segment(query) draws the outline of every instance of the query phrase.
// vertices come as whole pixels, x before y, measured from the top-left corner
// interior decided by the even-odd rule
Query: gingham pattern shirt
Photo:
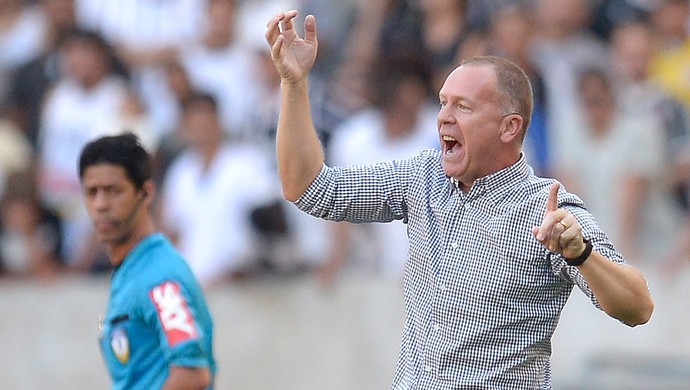
[[[600,308],[588,285],[577,269],[566,265],[562,256],[550,253],[532,236],[531,227],[541,225],[552,179],[537,178],[522,156],[517,163],[494,174],[476,180],[469,192],[464,193],[443,173],[438,150],[425,150],[410,159],[385,162],[369,166],[339,167],[323,167],[318,176],[296,203],[301,210],[324,219],[359,223],[401,220],[407,223],[410,246],[405,272],[404,290],[406,318],[398,363],[392,388],[398,389],[551,389],[550,368],[551,338],[562,310],[575,284]],[[559,206],[567,208],[581,224],[584,236],[592,240],[595,250],[617,262],[624,262],[578,197],[561,188],[558,198]]]

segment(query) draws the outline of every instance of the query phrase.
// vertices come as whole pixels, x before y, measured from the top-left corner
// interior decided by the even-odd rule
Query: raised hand
[[[556,182],[551,186],[547,200],[546,208],[543,220],[541,226],[536,226],[532,228],[533,234],[538,241],[553,253],[558,253],[567,258],[575,258],[582,254],[585,248],[585,244],[583,240],[581,227],[575,217],[566,210],[562,208],[558,208],[558,202],[557,197],[560,183]]]
[[[305,79],[315,61],[318,45],[314,15],[308,15],[305,19],[305,33],[304,38],[300,38],[295,31],[293,20],[297,15],[297,10],[279,13],[268,22],[265,37],[271,48],[271,54],[274,65],[280,76],[282,81],[295,84]]]

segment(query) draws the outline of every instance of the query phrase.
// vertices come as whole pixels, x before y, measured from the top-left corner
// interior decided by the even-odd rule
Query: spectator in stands
[[[166,88],[171,93],[167,95],[166,110],[169,116],[175,120],[172,124],[170,129],[162,130],[153,156],[155,169],[154,170],[154,181],[160,188],[163,179],[172,160],[181,152],[184,147],[182,140],[180,124],[182,123],[183,102],[190,98],[195,92],[186,70],[178,61],[170,61],[164,65]],[[155,120],[150,125],[156,126]],[[151,114],[149,110],[146,110],[147,114]]]
[[[6,94],[12,74],[18,67],[28,62],[42,51],[46,43],[46,21],[41,11],[37,6],[26,4],[21,0],[0,0],[0,52],[0,105],[4,104],[7,98]]]
[[[36,189],[34,177],[29,171],[22,172],[18,171],[11,176],[0,202],[0,272],[14,277],[34,277],[43,279],[52,277],[62,269],[63,264],[60,253],[61,237],[61,225],[59,217],[41,202]]]
[[[567,137],[563,124],[575,123],[581,119],[578,110],[577,78],[580,73],[589,68],[605,68],[607,64],[607,47],[603,41],[588,30],[593,5],[587,0],[534,0],[532,4],[533,25],[537,27],[531,49],[532,58],[544,79],[546,96],[549,96],[547,116],[549,120],[547,127],[559,132],[554,141]],[[556,149],[557,143],[552,143]]]
[[[431,87],[434,91],[440,89],[445,77],[456,65],[457,55],[466,39],[474,33],[471,29],[471,22],[467,20],[467,0],[423,0],[418,3],[422,16],[422,33],[421,37],[425,55],[432,67],[433,83]]]
[[[684,102],[686,106],[690,109],[690,79],[687,75],[690,62],[690,38],[688,34],[688,21],[690,17],[690,4],[685,0],[660,0],[651,13],[651,18],[655,36],[659,42],[660,50],[653,63],[652,71],[653,77],[670,93]]]
[[[649,15],[654,31],[654,34],[660,45],[662,50],[671,49],[687,45],[688,35],[688,19],[690,15],[690,4],[684,0],[661,0],[653,2],[650,10]]]
[[[605,0],[603,1],[597,1],[594,8],[590,26],[591,31],[603,39],[608,42],[613,29],[618,25],[629,23],[646,17],[658,1],[620,0]]]
[[[0,108],[0,197],[5,189],[7,181],[12,175],[18,172],[28,172],[33,168],[35,156],[33,148],[21,128],[15,122],[11,120],[5,109]]]
[[[189,264],[200,283],[207,287],[225,280],[234,273],[244,269],[255,260],[257,249],[256,235],[252,225],[251,214],[256,208],[278,199],[279,192],[273,172],[261,153],[249,145],[238,143],[228,138],[222,127],[216,100],[208,94],[192,94],[185,102],[180,135],[186,147],[174,160],[164,177],[161,210],[162,226]]]
[[[177,61],[180,49],[199,39],[204,30],[203,17],[206,7],[206,0],[171,0],[161,1],[139,0],[78,0],[78,19],[85,27],[100,32],[114,47],[132,74],[132,84],[156,127],[164,131],[172,129],[177,119],[168,110],[172,98],[167,88],[165,66],[168,62]]]
[[[567,188],[578,192],[590,211],[598,216],[598,223],[616,243],[619,251],[632,261],[648,258],[659,258],[659,253],[671,243],[677,224],[677,218],[669,204],[668,192],[664,192],[663,179],[665,175],[665,134],[655,119],[624,111],[620,106],[610,78],[605,71],[592,69],[582,73],[578,83],[579,99],[585,126],[571,130],[571,138],[566,140],[568,147],[559,150],[557,164],[557,176]]]
[[[39,129],[41,107],[44,102],[45,94],[53,84],[60,76],[59,56],[61,43],[67,33],[76,27],[74,0],[42,0],[38,2],[46,18],[45,44],[41,52],[29,62],[18,68],[11,79],[8,102],[14,119],[27,136],[32,145],[36,146]]]
[[[359,111],[336,129],[328,149],[329,163],[340,166],[361,165],[410,157],[423,148],[438,147],[434,123],[437,110],[430,98],[431,72],[424,62],[399,61],[390,63],[382,63],[372,68],[370,84],[373,107]],[[355,262],[360,267],[375,265],[378,274],[401,280],[408,246],[405,226],[397,221],[386,224],[363,224],[331,223],[333,234],[328,258],[317,274],[324,284],[330,284],[343,266]]]
[[[315,62],[313,79],[332,80],[341,68],[343,61],[347,60],[346,50],[351,39],[353,25],[361,18],[366,16],[358,13],[358,6],[373,2],[353,0],[299,0],[299,7],[307,13],[318,14],[323,23],[321,24],[320,37],[321,56]],[[263,35],[262,31],[256,31],[257,35]],[[282,4],[279,9],[284,9],[286,4]],[[265,16],[270,17],[270,13]]]
[[[98,34],[82,30],[73,30],[61,45],[60,77],[48,94],[41,113],[38,146],[39,191],[42,199],[59,213],[64,222],[64,257],[68,263],[78,263],[89,262],[84,256],[85,237],[91,229],[89,220],[81,203],[81,189],[75,167],[75,157],[87,142],[98,135],[97,130],[106,128],[105,124],[117,117],[129,93],[128,81],[114,72],[112,64],[113,55],[104,39]]]
[[[668,168],[665,183],[669,186],[665,189],[674,194],[680,206],[687,211],[690,207],[690,171],[686,168],[690,161],[690,114],[687,106],[681,101],[667,92],[653,80],[651,73],[652,63],[658,51],[657,41],[651,26],[645,21],[641,20],[618,25],[613,28],[611,36],[611,62],[615,71],[616,88],[619,94],[622,108],[634,115],[639,115],[650,118],[656,118],[664,132],[666,157]]]
[[[209,0],[206,15],[205,32],[202,38],[180,49],[180,62],[189,76],[192,86],[197,90],[212,94],[218,103],[224,131],[233,132],[233,138],[246,138],[251,135],[239,133],[240,131],[256,131],[249,120],[248,113],[254,100],[251,96],[255,90],[260,72],[257,55],[251,46],[244,45],[237,39],[235,34],[237,9],[235,0]]]
[[[661,85],[663,89],[677,99],[683,102],[686,110],[690,110],[690,82],[687,76],[690,62],[690,37],[688,33],[688,21],[690,17],[690,4],[684,0],[662,0],[656,3],[650,14],[654,37],[660,47],[659,52],[652,62],[651,78]],[[679,264],[687,264],[690,251],[690,217],[686,217],[680,235],[671,249],[667,261],[673,265],[672,270]],[[677,164],[675,183],[690,183],[690,155],[686,153],[677,153],[675,160]],[[686,202],[690,202],[688,198],[688,190],[686,186],[684,193]],[[679,145],[687,145],[686,140]]]
[[[477,54],[487,54],[499,56],[509,59],[521,67],[529,77],[531,83],[534,103],[532,116],[523,146],[527,160],[538,175],[547,176],[552,176],[551,162],[553,143],[558,134],[552,134],[549,127],[548,112],[549,103],[544,78],[541,71],[534,62],[531,51],[535,31],[535,27],[526,5],[505,5],[491,14],[486,35],[485,51]]]

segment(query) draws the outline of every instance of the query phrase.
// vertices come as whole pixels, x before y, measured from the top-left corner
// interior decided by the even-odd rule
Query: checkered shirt
[[[575,267],[567,266],[562,256],[550,253],[532,236],[531,227],[541,225],[552,180],[537,177],[522,156],[516,164],[476,181],[468,193],[464,193],[442,172],[440,151],[425,150],[410,159],[385,162],[367,166],[339,167],[323,167],[319,175],[295,204],[302,210],[314,216],[330,220],[360,223],[402,220],[407,224],[410,247],[405,268],[404,297],[406,318],[397,367],[392,388],[400,389],[551,389],[550,370],[551,338],[562,310],[574,285],[578,286],[599,309],[599,304],[583,277]],[[581,200],[561,187],[558,197],[559,207],[567,208],[582,226],[584,236],[592,240],[595,250],[616,262],[624,263]]]

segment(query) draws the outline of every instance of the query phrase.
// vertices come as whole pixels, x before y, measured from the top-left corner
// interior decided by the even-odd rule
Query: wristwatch
[[[578,257],[574,258],[565,258],[566,263],[570,266],[578,266],[583,264],[590,256],[593,249],[592,245],[591,240],[587,239],[582,239],[585,245],[585,249],[583,251]]]

